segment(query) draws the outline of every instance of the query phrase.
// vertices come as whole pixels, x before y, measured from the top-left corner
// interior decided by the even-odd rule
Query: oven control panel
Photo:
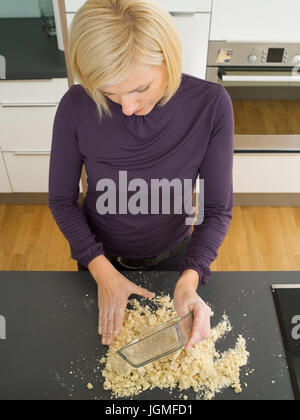
[[[243,66],[247,65],[262,66],[274,66],[285,67],[294,65],[300,63],[300,44],[295,43],[283,45],[281,44],[248,43],[234,42],[212,41],[209,43],[208,58],[208,66],[231,66]]]

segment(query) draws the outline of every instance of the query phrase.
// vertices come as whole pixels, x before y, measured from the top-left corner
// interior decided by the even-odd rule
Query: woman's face
[[[101,89],[101,92],[112,101],[121,105],[123,113],[128,116],[133,114],[140,115],[147,115],[161,99],[165,92],[167,80],[167,73],[165,65],[156,66],[134,65],[131,75],[128,79],[121,83]]]

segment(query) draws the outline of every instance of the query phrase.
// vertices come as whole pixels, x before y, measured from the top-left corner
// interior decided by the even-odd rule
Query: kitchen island
[[[97,332],[98,313],[96,284],[89,272],[25,271],[0,271],[0,315],[6,324],[5,339],[0,339],[0,400],[9,399],[97,399],[108,400],[111,396],[110,392],[103,389],[104,379],[98,369],[100,360],[109,347],[102,345]],[[215,397],[216,400],[228,399],[233,400],[291,400],[295,399],[271,288],[273,284],[300,284],[300,272],[214,272],[208,286],[199,286],[198,293],[213,309],[212,328],[219,323],[224,313],[226,313],[234,329],[217,344],[220,352],[233,347],[239,334],[245,338],[250,355],[248,365],[241,369],[241,381],[243,392],[236,395],[232,389],[226,389]],[[121,272],[130,280],[158,294],[169,294],[172,298],[175,284],[179,277],[179,272],[132,272]],[[132,399],[138,400],[176,400],[184,392],[163,390],[155,388],[144,392]],[[195,392],[187,389],[184,393],[190,399],[195,398]],[[88,383],[93,383],[93,390],[87,387]],[[130,297],[140,299],[135,294]]]

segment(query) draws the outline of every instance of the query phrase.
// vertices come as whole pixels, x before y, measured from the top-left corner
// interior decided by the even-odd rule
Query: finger
[[[201,331],[203,326],[203,322],[204,318],[203,318],[201,309],[199,306],[195,306],[193,310],[193,313],[194,317],[192,331],[191,336],[189,340],[186,344],[186,349],[190,348],[192,346],[200,341],[201,337]]]
[[[102,322],[101,326],[102,334],[102,344],[106,344],[107,331],[108,317],[108,312],[103,312],[102,315]]]
[[[98,304],[99,306],[99,334],[103,336],[104,330],[105,332],[105,327],[104,325],[105,321],[104,321],[107,317],[108,310],[106,308],[104,300],[101,298]]]
[[[188,348],[204,340],[206,340],[210,338],[210,331],[211,333],[210,324],[210,317],[208,314],[204,314],[203,317],[201,325],[199,327],[197,334],[190,338],[190,340],[188,344],[187,342]]]
[[[98,297],[98,302],[99,316],[98,327],[98,331],[99,335],[102,335],[103,329],[103,325],[104,313],[105,307],[104,302],[102,297],[103,296],[99,294]]]
[[[102,333],[102,315],[100,311],[99,310],[99,314],[98,329],[98,333],[101,337]]]
[[[111,344],[113,337],[114,325],[115,321],[114,316],[115,311],[113,310],[109,312],[107,326],[106,343],[104,343],[108,345]]]
[[[103,327],[103,317],[104,319],[103,311],[103,307],[102,303],[99,302],[99,316],[98,327],[98,331],[99,335],[102,335]]]
[[[126,303],[125,303],[121,305],[117,308],[115,312],[115,325],[114,336],[116,337],[120,334],[123,324],[125,312],[126,307]]]

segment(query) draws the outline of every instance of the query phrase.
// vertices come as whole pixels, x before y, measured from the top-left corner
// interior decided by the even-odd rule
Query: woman
[[[182,44],[171,17],[156,1],[128,0],[88,0],[77,12],[71,25],[68,52],[72,70],[79,84],[71,87],[61,99],[54,121],[49,180],[49,206],[58,225],[70,244],[71,256],[78,261],[79,267],[88,269],[98,285],[99,311],[99,333],[104,344],[110,344],[121,330],[128,297],[134,293],[149,298],[154,297],[153,293],[130,282],[119,270],[178,270],[181,274],[174,291],[174,306],[180,317],[192,310],[194,316],[193,330],[187,348],[210,336],[210,309],[197,293],[197,286],[208,282],[211,274],[210,267],[227,232],[232,216],[233,201],[232,184],[233,138],[233,112],[230,98],[223,86],[182,73]],[[194,192],[197,174],[204,180],[204,222],[192,225],[184,212],[175,211],[176,203],[182,205],[176,194],[186,180],[192,180]],[[154,181],[162,180],[171,182],[176,179],[177,184],[169,190],[170,196],[163,190],[162,199],[170,199],[174,205],[173,211],[163,211],[152,198]],[[87,173],[88,189],[82,208],[78,204],[79,183],[83,162]]]

